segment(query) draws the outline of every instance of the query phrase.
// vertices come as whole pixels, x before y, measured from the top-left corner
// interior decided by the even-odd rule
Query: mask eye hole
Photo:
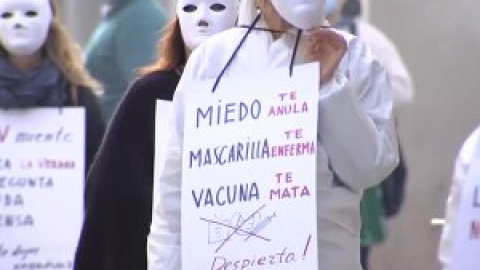
[[[25,15],[28,17],[34,17],[38,15],[37,11],[31,10],[30,10],[26,12],[25,11]]]
[[[184,12],[189,13],[193,12],[197,10],[197,6],[196,6],[192,4],[189,4],[185,6],[184,5],[183,10]]]
[[[12,17],[13,15],[13,13],[9,12],[4,12],[1,14],[1,18],[4,19],[8,19]]]
[[[226,8],[226,6],[222,4],[217,3],[212,5],[211,4],[210,9],[213,11],[219,12],[225,10]]]

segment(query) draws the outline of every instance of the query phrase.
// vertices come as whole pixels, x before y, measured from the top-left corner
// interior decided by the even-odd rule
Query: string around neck
[[[251,25],[249,27],[246,33],[245,34],[242,38],[239,44],[236,48],[232,55],[229,59],[217,78],[216,79],[215,83],[212,89],[213,94],[216,90],[219,84],[221,79],[225,73],[226,71],[233,61],[238,53],[241,47],[244,43],[251,32],[252,31],[259,20],[262,14],[258,14]]]
[[[284,31],[282,31],[268,28],[264,27],[254,27],[253,30],[263,31],[268,32],[282,34],[286,32]],[[237,25],[236,28],[245,28],[247,29],[251,27],[252,26],[246,25]]]
[[[293,74],[294,63],[295,64],[296,55],[298,51],[299,44],[302,33],[302,31],[300,28],[297,33],[297,35],[294,47],[292,56],[289,67],[289,74],[291,78]]]

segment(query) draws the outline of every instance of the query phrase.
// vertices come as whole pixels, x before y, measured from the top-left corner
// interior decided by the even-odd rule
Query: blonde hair
[[[51,59],[57,66],[70,83],[74,86],[82,86],[90,89],[97,93],[100,93],[102,89],[100,85],[89,73],[86,69],[82,60],[80,47],[71,39],[67,30],[61,21],[60,12],[55,0],[49,0],[53,15],[48,35],[44,46],[47,57]]]

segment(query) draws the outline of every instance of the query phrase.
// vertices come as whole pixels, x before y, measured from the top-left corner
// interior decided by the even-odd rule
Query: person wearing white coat
[[[322,82],[319,86],[318,115],[317,185],[318,257],[320,270],[361,270],[359,251],[359,236],[360,228],[359,203],[364,189],[377,184],[389,174],[398,163],[398,149],[392,111],[392,100],[388,90],[390,86],[384,69],[365,44],[349,34],[331,29],[319,28],[325,34],[339,38],[345,42],[345,53],[340,56],[329,76],[326,68],[320,69]],[[324,4],[323,0],[304,2],[272,0],[241,0],[238,27],[213,36],[194,51],[189,59],[174,97],[174,121],[163,173],[156,180],[160,190],[159,199],[154,207],[151,229],[148,239],[149,270],[181,270],[181,207],[182,151],[184,111],[183,102],[187,90],[181,86],[191,80],[216,79],[236,50],[236,55],[226,70],[225,76],[245,69],[288,68],[293,58],[296,65],[312,61],[307,60],[310,36],[291,26],[281,34],[265,20],[271,13],[264,12],[267,7],[282,5],[319,3]],[[258,15],[254,4],[259,4],[262,13]],[[251,31],[241,26],[250,26]],[[239,46],[243,37],[245,41]],[[324,62],[323,67],[329,66]]]
[[[332,0],[328,2],[336,2],[337,9],[332,15],[328,17],[330,23],[349,32],[354,31],[357,36],[368,44],[371,49],[373,54],[377,57],[387,71],[388,76],[391,83],[392,95],[394,103],[394,108],[401,109],[412,103],[415,95],[415,88],[409,71],[403,60],[399,51],[392,40],[373,24],[360,17],[361,10],[355,12],[359,14],[344,14],[342,18],[342,8],[350,1],[344,0]],[[360,10],[363,3],[358,3]],[[358,2],[363,2],[358,0]]]
[[[456,159],[455,164],[452,182],[446,205],[446,211],[445,220],[440,241],[438,253],[438,258],[444,269],[449,269],[452,260],[454,241],[455,236],[457,232],[456,224],[459,218],[460,201],[465,191],[466,182],[468,178],[471,164],[475,156],[473,155],[480,153],[480,125],[469,136],[461,148]]]
[[[373,25],[365,21],[359,19],[355,21],[356,30],[359,36],[359,38],[367,42],[373,53],[380,60],[387,71],[388,76],[391,83],[392,95],[395,109],[401,109],[412,103],[415,95],[414,86],[409,72],[395,45],[386,35]]]

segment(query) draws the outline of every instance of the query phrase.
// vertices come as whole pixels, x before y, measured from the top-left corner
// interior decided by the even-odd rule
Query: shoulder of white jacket
[[[388,50],[397,50],[397,49],[393,41],[382,31],[374,25],[370,23],[365,21],[359,20],[357,23],[358,31],[358,35],[360,39],[362,39],[370,45],[380,48],[388,48]]]
[[[197,49],[205,51],[223,49],[234,48],[236,47],[247,30],[248,29],[234,27],[230,29],[220,32],[211,36],[198,46]],[[220,51],[216,51],[217,53]]]
[[[219,65],[219,63],[226,63],[228,59],[233,53],[235,49],[239,44],[241,39],[245,33],[245,29],[237,28],[232,28],[216,34],[210,37],[194,49],[187,62],[187,64],[182,77],[192,77],[199,78],[205,69],[210,69],[210,67]]]
[[[340,35],[346,40],[347,44],[350,44],[353,40],[357,39],[355,38],[357,37],[351,34],[346,31],[338,29],[333,28],[334,31]]]

